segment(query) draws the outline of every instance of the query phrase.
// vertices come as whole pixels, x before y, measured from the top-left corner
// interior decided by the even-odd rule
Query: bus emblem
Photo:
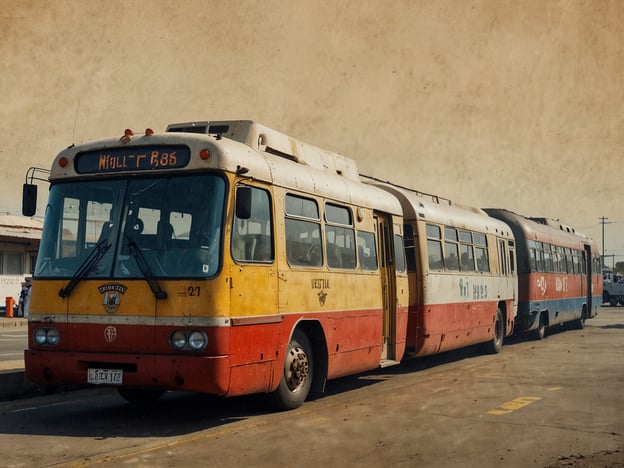
[[[112,326],[108,326],[104,331],[105,338],[108,343],[112,343],[116,338],[117,336],[117,332],[116,328]]]
[[[120,307],[121,299],[121,294],[124,294],[128,288],[126,286],[116,283],[110,283],[98,287],[98,291],[103,295],[103,306],[107,313],[112,314],[116,313]]]
[[[120,297],[119,293],[115,292],[106,292],[104,296],[104,307],[107,313],[113,314],[117,312],[119,308],[120,304]]]
[[[318,294],[319,302],[322,307],[323,305],[324,307],[327,296],[327,292],[326,294],[322,289]]]

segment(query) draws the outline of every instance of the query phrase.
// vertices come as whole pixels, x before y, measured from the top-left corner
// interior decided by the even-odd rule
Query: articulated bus
[[[519,299],[516,332],[530,332],[538,339],[543,339],[548,327],[570,323],[582,329],[586,319],[595,317],[602,302],[602,279],[600,255],[595,241],[579,234],[571,227],[547,218],[528,218],[504,209],[485,209],[488,214],[508,224],[513,231],[517,244],[518,260]]]
[[[25,354],[26,377],[33,382],[52,385],[69,383],[117,386],[122,397],[132,403],[151,402],[170,390],[198,391],[223,396],[266,393],[274,409],[292,409],[302,404],[310,392],[321,393],[329,379],[400,363],[402,359],[427,355],[476,344],[495,354],[519,321],[518,302],[524,291],[517,275],[525,269],[528,242],[519,238],[512,225],[478,210],[360,175],[354,160],[304,143],[252,121],[214,121],[171,124],[164,133],[125,131],[121,137],[71,146],[57,154],[48,177],[50,187],[41,242],[34,273],[29,320],[29,344]],[[23,215],[32,216],[36,210],[36,184],[24,184]],[[587,255],[595,250],[588,240],[569,234],[577,250]],[[558,317],[549,315],[547,325],[553,325]]]

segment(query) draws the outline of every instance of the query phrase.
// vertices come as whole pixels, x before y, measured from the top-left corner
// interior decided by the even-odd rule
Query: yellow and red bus
[[[29,322],[29,347],[25,352],[26,375],[31,381],[50,385],[68,383],[114,385],[128,402],[149,402],[169,390],[190,390],[225,396],[266,393],[277,410],[299,407],[311,392],[322,392],[327,380],[401,362],[403,358],[435,353],[483,342],[490,352],[498,352],[505,336],[512,331],[516,307],[515,251],[509,227],[480,210],[458,206],[407,189],[360,177],[354,160],[317,148],[251,121],[214,121],[174,124],[158,135],[149,129],[137,136],[127,129],[121,137],[72,146],[60,152],[52,164],[42,240],[34,273]],[[24,185],[24,215],[33,215],[37,205],[33,183]]]
[[[29,349],[25,353],[26,375],[31,381],[51,384],[68,383],[116,384],[122,396],[132,402],[159,397],[164,390],[191,390],[226,396],[268,392],[275,407],[283,410],[301,405],[310,391],[323,391],[326,380],[400,361],[404,353],[408,294],[402,236],[403,222],[401,206],[395,197],[377,187],[362,184],[352,159],[308,145],[248,120],[169,125],[166,133],[133,135],[128,129],[122,137],[66,148],[54,160],[49,178],[51,184],[31,301]],[[32,187],[25,187],[25,213],[33,209]]]

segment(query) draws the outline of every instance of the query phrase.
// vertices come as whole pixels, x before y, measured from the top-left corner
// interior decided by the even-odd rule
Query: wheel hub
[[[308,357],[302,348],[298,346],[290,348],[285,365],[285,379],[289,389],[293,392],[302,386],[308,376],[309,368]]]

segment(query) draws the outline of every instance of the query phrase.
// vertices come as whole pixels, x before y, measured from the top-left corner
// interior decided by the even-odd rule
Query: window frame
[[[357,245],[352,211],[350,207],[332,202],[326,201],[324,204],[324,218],[326,265],[331,269],[338,269],[355,270],[357,267]],[[342,237],[344,245],[341,246],[337,240]]]
[[[292,193],[286,193],[284,199],[284,222],[286,254],[287,263],[291,267],[300,268],[298,267],[321,269],[325,264],[325,260],[323,250],[323,239],[322,226],[320,215],[319,204],[316,199]],[[294,210],[289,212],[289,201],[294,201],[297,200],[302,200],[301,211]],[[306,215],[305,211],[306,203],[308,208],[314,206],[315,216],[310,216]],[[302,235],[310,236],[311,242],[306,242],[296,241],[292,234],[300,239],[304,238]],[[318,240],[315,240],[315,233],[318,233]],[[316,261],[317,257],[320,261]]]
[[[238,263],[253,264],[273,264],[275,260],[275,232],[273,216],[273,201],[270,190],[262,187],[247,185],[252,191],[251,200],[252,215],[250,219],[254,218],[254,194],[259,194],[265,198],[257,202],[263,205],[258,211],[262,214],[264,210],[268,216],[264,219],[258,217],[254,219],[260,228],[260,233],[250,233],[250,220],[237,218],[235,212],[233,217],[231,234],[230,239],[230,254],[233,260]],[[269,254],[267,255],[257,255],[256,250],[260,244],[262,247],[261,252]],[[268,227],[268,233],[262,234],[263,226],[266,231]],[[246,233],[240,232],[244,229]]]

